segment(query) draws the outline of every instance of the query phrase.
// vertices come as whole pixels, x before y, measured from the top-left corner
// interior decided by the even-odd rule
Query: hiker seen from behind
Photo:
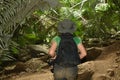
[[[80,37],[76,36],[75,36],[72,34],[76,31],[76,27],[74,22],[68,19],[64,19],[64,20],[59,22],[57,27],[58,29],[59,35],[55,36],[52,40],[51,42],[51,46],[49,50],[49,54],[54,61],[53,70],[54,80],[77,80],[78,70],[77,64],[78,66],[81,62],[81,58],[82,59],[87,55],[84,45],[83,46],[82,41]]]

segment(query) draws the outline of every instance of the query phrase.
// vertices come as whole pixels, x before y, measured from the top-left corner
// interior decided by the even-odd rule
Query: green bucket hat
[[[61,33],[72,33],[76,31],[76,28],[75,23],[68,19],[64,19],[64,20],[59,22],[58,25],[58,32]]]

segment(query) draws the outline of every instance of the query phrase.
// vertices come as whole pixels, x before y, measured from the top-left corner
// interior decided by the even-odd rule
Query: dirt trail
[[[44,73],[34,73],[27,75],[21,76],[20,78],[20,76],[16,78],[10,79],[13,80],[53,80],[53,74],[51,72],[48,72]]]
[[[102,53],[97,59],[92,62],[94,62],[95,72],[92,80],[94,80],[98,79],[98,78],[95,77],[102,75],[103,75],[107,73],[107,71],[112,70],[114,70],[114,72],[116,68],[116,71],[117,71],[116,66],[118,69],[118,65],[120,65],[115,61],[118,56],[117,54],[116,56],[116,52],[120,50],[120,46],[119,43],[116,43],[112,45],[105,48],[104,48]],[[39,72],[27,74],[27,73],[20,75],[14,76],[8,80],[53,80],[53,75],[50,71],[49,69],[46,70],[42,72]],[[100,79],[98,80],[103,80],[102,78],[99,78]],[[110,79],[111,80],[117,80],[115,79]],[[115,72],[117,75],[119,73]],[[108,79],[104,79],[105,80],[109,80]],[[120,80],[119,78],[118,80]]]

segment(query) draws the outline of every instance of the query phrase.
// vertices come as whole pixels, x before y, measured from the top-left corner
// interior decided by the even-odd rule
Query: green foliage
[[[22,27],[18,25],[20,25],[25,24],[23,23],[27,21],[22,21],[26,19],[25,18],[30,16],[35,10],[39,9],[44,10],[42,9],[47,9],[51,7],[54,7],[58,5],[58,1],[56,0],[35,0],[37,1],[33,0],[0,0],[0,61],[2,57],[3,58],[3,56],[7,56],[5,54],[10,57],[11,56],[10,54],[14,53],[18,53],[19,51],[17,47],[10,47],[12,40],[12,39],[16,41],[16,43],[18,39],[20,41],[22,42],[19,44],[25,45],[26,43],[30,43],[26,40],[28,39],[24,39],[23,34],[22,37],[20,36],[20,39],[17,36],[15,40],[15,36],[17,35],[19,36],[17,33],[19,33],[19,30],[22,30],[18,28]],[[29,37],[27,38],[32,38],[30,37]],[[23,40],[25,41],[21,41],[21,40]],[[6,59],[4,59],[1,60],[5,60]],[[13,44],[12,46],[14,46]],[[1,61],[0,62],[1,64]]]
[[[51,18],[54,18],[58,20],[58,21],[62,20],[66,18],[68,18],[72,20],[76,23],[77,27],[77,32],[76,30],[75,34],[82,37],[95,38],[107,39],[109,38],[115,33],[120,30],[119,28],[120,24],[119,26],[120,17],[118,13],[119,13],[119,11],[115,9],[119,7],[120,6],[115,3],[117,2],[115,2],[111,0],[112,1],[107,1],[107,2],[103,0],[99,1],[93,0],[92,1],[86,0],[60,0],[61,4],[61,7],[58,9],[52,9],[49,11],[47,11],[47,13],[44,12],[41,14],[45,14],[51,16]],[[46,17],[48,17],[47,15]]]
[[[12,54],[11,55],[10,51],[6,51],[8,50],[4,51],[1,55],[0,53],[0,66],[6,63],[7,62],[15,61],[16,60]]]
[[[107,3],[100,3],[96,5],[95,8],[95,9],[97,12],[102,11],[107,11],[110,7],[111,6]]]
[[[12,46],[10,50],[11,50],[13,54],[18,54],[19,52],[19,50],[15,47]]]
[[[56,33],[55,31],[54,33],[55,23],[56,25],[55,21],[52,21],[48,16],[47,18],[47,14],[50,14],[46,11],[44,12],[42,11],[35,11],[31,17],[28,18],[30,19],[26,19],[26,21],[21,27],[18,31],[17,31],[14,33],[18,35],[14,35],[14,41],[15,41],[21,46],[23,46],[31,44],[46,44],[50,42],[52,35],[53,37]]]

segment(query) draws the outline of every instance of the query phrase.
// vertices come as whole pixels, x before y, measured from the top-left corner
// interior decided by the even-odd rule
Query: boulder
[[[29,45],[27,46],[30,51],[30,53],[31,57],[36,58],[36,57],[40,57],[46,55],[48,55],[48,49],[47,45]]]
[[[93,74],[95,69],[94,66],[94,62],[92,61],[91,61],[78,65],[78,80],[90,80]]]
[[[26,71],[29,72],[40,71],[43,67],[48,66],[48,64],[44,62],[39,58],[33,58],[29,60],[30,61],[25,62],[26,67]]]

